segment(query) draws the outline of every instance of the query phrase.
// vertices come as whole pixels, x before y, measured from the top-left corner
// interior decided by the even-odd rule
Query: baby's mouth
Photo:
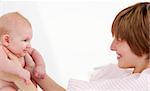
[[[24,53],[27,53],[29,51],[25,50],[24,49]]]

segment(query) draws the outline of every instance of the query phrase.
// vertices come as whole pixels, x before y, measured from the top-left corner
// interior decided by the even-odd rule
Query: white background
[[[114,19],[118,12],[128,6],[136,3],[142,0],[116,0],[112,1],[108,0],[69,0],[53,0],[49,1],[20,1],[22,2],[16,1],[0,1],[0,16],[8,12],[14,11],[18,11],[23,15],[31,22],[33,29],[33,35],[32,46],[39,50],[45,60],[47,73],[57,82],[61,85],[66,88],[69,80],[71,78],[86,80],[88,79],[90,72],[93,68],[106,65],[112,63],[117,63],[115,52],[110,52],[110,46],[112,39],[111,30],[111,26]]]

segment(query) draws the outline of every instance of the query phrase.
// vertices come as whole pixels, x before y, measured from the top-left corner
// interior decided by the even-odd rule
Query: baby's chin
[[[16,54],[17,57],[19,58],[23,57],[28,53],[24,53],[20,54]]]

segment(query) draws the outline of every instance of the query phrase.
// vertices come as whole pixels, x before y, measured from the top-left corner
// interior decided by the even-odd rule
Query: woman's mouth
[[[117,53],[117,59],[119,60],[121,58],[121,54]]]

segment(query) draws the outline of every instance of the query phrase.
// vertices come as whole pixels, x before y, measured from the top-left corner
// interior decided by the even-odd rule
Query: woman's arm
[[[34,79],[38,84],[43,91],[66,91],[64,88],[59,85],[47,75],[46,75],[44,79],[38,79],[34,77],[33,76]]]

